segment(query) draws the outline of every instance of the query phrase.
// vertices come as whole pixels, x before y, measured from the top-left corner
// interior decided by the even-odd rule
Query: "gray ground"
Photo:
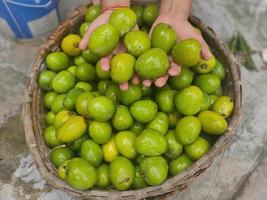
[[[258,53],[254,56],[259,72],[251,72],[242,67],[242,76],[244,88],[244,100],[243,115],[241,123],[231,144],[225,153],[218,157],[206,173],[198,178],[187,191],[175,195],[172,199],[200,200],[205,199],[210,199],[265,200],[267,193],[266,189],[267,183],[267,149],[265,148],[267,139],[267,65],[262,62]],[[31,66],[32,60],[39,45],[27,44],[20,44],[8,41],[0,37],[0,113],[0,199],[10,200],[15,199],[46,200],[73,199],[61,191],[51,189],[40,176],[36,169],[25,143],[23,127],[20,117],[20,110],[23,100],[26,78]],[[260,50],[267,47],[267,0],[256,1],[254,0],[227,0],[223,1],[217,0],[199,0],[194,2],[193,9],[193,13],[200,17],[218,32],[221,37],[226,40],[232,35],[234,30],[238,30],[242,32],[256,51]],[[84,1],[72,2],[64,0],[62,6],[65,11],[72,10],[78,2],[86,2]]]

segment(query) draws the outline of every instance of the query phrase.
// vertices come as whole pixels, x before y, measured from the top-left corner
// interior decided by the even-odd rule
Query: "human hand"
[[[191,25],[186,19],[182,18],[180,19],[173,15],[160,14],[158,17],[155,21],[150,31],[150,36],[152,33],[154,28],[160,23],[164,23],[170,25],[175,31],[177,35],[177,40],[179,41],[191,38],[198,40],[200,42],[202,50],[201,53],[203,59],[207,60],[211,58],[211,54],[209,48],[207,44],[203,38],[200,32],[197,31],[196,28]]]
[[[129,5],[128,1],[120,2],[103,1],[102,2],[103,11],[102,14],[97,17],[89,26],[82,40],[79,45],[79,48],[83,50],[87,49],[90,36],[95,29],[101,25],[104,24],[108,23],[109,21],[110,16],[114,10],[120,7],[128,7]],[[110,69],[110,61],[113,56],[119,53],[125,52],[126,51],[124,47],[122,42],[119,42],[118,46],[114,49],[112,53],[100,59],[100,66],[103,71],[109,71]],[[128,82],[124,82],[126,83],[120,83],[119,85],[122,91],[123,90],[127,90],[128,88]]]

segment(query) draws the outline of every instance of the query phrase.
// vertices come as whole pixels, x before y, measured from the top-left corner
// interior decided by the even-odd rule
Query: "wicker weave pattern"
[[[134,190],[119,192],[120,191],[95,190],[95,189],[84,191],[76,190],[68,186],[65,182],[58,178],[56,170],[49,159],[49,150],[44,143],[42,136],[44,125],[43,121],[44,117],[43,97],[43,93],[37,85],[36,79],[39,72],[43,70],[45,66],[44,61],[47,54],[52,51],[56,51],[60,42],[65,35],[71,32],[80,24],[84,16],[85,7],[80,7],[74,11],[73,16],[58,26],[49,36],[47,40],[41,47],[37,54],[27,83],[26,96],[26,101],[23,106],[22,110],[22,114],[24,125],[26,141],[29,149],[34,159],[38,169],[42,175],[51,186],[63,190],[73,196],[78,198],[103,199],[138,199],[165,194],[177,190],[184,190],[194,179],[205,171],[211,164],[214,158],[225,149],[230,142],[240,119],[242,103],[242,87],[240,79],[240,71],[239,66],[225,44],[216,34],[211,28],[204,24],[201,20],[194,16],[190,16],[190,22],[201,30],[205,39],[217,57],[228,69],[228,74],[224,84],[224,90],[234,99],[235,105],[234,111],[229,121],[229,126],[226,133],[214,144],[209,153],[196,162],[186,171],[176,176],[169,179],[159,186],[153,186],[138,190]]]

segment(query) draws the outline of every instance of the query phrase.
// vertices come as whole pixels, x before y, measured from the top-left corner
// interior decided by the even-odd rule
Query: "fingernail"
[[[121,83],[119,86],[122,91],[127,91],[128,89],[128,82],[124,82],[126,83]]]
[[[140,80],[138,76],[136,75],[134,75],[132,79],[132,83],[135,85],[138,85],[140,82]]]
[[[110,68],[109,61],[109,59],[104,57],[104,59],[103,57],[100,61],[100,66],[103,71],[107,71],[108,72]]]
[[[146,87],[150,87],[152,83],[150,80],[147,79],[143,81],[143,85]]]

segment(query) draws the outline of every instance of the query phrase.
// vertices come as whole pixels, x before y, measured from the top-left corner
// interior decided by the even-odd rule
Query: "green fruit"
[[[201,104],[203,96],[203,94],[199,88],[195,86],[189,86],[183,89],[179,92],[178,93],[175,98],[175,104],[178,111],[184,115],[194,115],[200,111]]]
[[[77,56],[81,54],[81,49],[79,48],[79,44],[81,41],[81,37],[79,35],[75,34],[69,34],[63,38],[61,45],[61,49],[67,54],[71,56]]]
[[[72,150],[71,151],[68,147],[62,146],[58,146],[60,147],[56,147],[51,150],[50,155],[50,159],[53,165],[57,168],[65,161],[70,159],[74,157],[74,154]]]
[[[97,16],[98,17],[101,13],[101,5],[97,4],[94,4],[92,5],[86,10],[85,15],[85,21],[88,22],[93,22]]]
[[[48,54],[46,58],[46,63],[49,69],[50,69],[55,72],[58,72],[64,70],[69,67],[70,61],[68,55],[63,52],[53,52],[49,54]]]
[[[209,149],[210,145],[207,140],[203,139],[204,138],[199,137],[195,142],[189,145],[185,146],[185,151],[187,155],[188,155],[191,160],[195,161],[199,159],[207,153]]]
[[[74,77],[76,73],[76,66],[71,66],[67,68],[68,73],[69,71]]]
[[[69,110],[73,110],[75,107],[76,101],[79,96],[84,92],[84,90],[80,88],[74,88],[70,90],[69,90],[64,99],[63,104],[65,108]]]
[[[46,70],[44,71],[42,71],[38,76],[38,83],[39,87],[40,87],[45,90],[48,91],[52,90],[51,89],[51,85],[52,81],[56,75],[56,73],[52,71]]]
[[[210,107],[208,108],[212,107],[216,100],[217,100],[218,96],[214,95],[209,95],[209,101]]]
[[[172,160],[169,164],[169,171],[172,176],[174,176],[182,172],[192,165],[193,163],[191,159],[190,161],[190,158],[185,154],[183,154],[181,155],[174,160]]]
[[[91,64],[87,63],[83,63],[83,64],[78,65],[76,69],[76,77],[81,81],[93,81],[95,77],[95,69]]]
[[[92,94],[96,97],[101,96],[100,92],[98,91],[92,91]]]
[[[75,104],[75,108],[78,113],[78,114],[88,117],[88,105],[91,100],[95,97],[91,92],[85,92],[83,93],[79,96],[78,97]]]
[[[223,90],[222,86],[220,86],[215,90],[216,91],[210,94],[215,95],[219,97],[223,95]]]
[[[96,182],[97,176],[95,168],[85,160],[80,158],[74,158],[69,161],[66,172],[66,182],[72,187],[76,189],[82,190],[86,190],[94,186]]]
[[[155,156],[160,155],[166,151],[167,147],[167,143],[165,137],[158,131],[151,129],[144,129],[141,134],[137,137],[136,142],[136,146],[137,152],[146,156]]]
[[[172,50],[172,56],[175,62],[183,67],[190,67],[196,65],[200,60],[201,46],[199,42],[197,40],[193,39],[185,39],[175,44]]]
[[[102,164],[96,169],[97,175],[96,187],[103,189],[107,188],[110,184],[109,175],[109,166],[106,164]]]
[[[120,102],[123,104],[127,106],[129,106],[138,100],[140,100],[142,96],[142,91],[140,87],[141,86],[134,85],[130,84],[132,85],[129,85],[128,90],[124,91],[120,91]]]
[[[159,23],[153,30],[151,38],[152,46],[152,47],[156,48],[160,48],[162,49],[168,54],[174,45],[176,41],[176,33],[171,26],[168,25],[163,23]]]
[[[66,110],[60,110],[62,111],[58,112],[56,116],[55,115],[54,125],[57,130],[62,124],[63,124],[67,121],[74,116],[75,116],[77,115],[73,112]]]
[[[56,75],[52,81],[52,88],[55,92],[60,93],[65,93],[67,92],[74,87],[75,83],[75,78],[70,72],[66,71],[61,71]]]
[[[74,57],[74,63],[76,66],[86,63],[86,62],[85,58],[81,55]]]
[[[89,125],[89,134],[92,139],[98,144],[104,144],[108,142],[112,134],[112,129],[111,125],[107,122],[92,121]]]
[[[102,144],[102,148],[104,159],[107,162],[111,162],[117,157],[119,153],[116,146],[114,137],[111,137],[109,141],[103,145]]]
[[[87,30],[89,26],[89,23],[85,22],[83,23],[82,23],[79,29],[79,33],[81,37],[83,37]]]
[[[147,34],[149,33],[149,27],[145,26],[143,26],[140,28],[140,32],[141,31]]]
[[[47,145],[48,146],[50,147],[54,147],[60,144],[60,142],[56,137],[56,130],[54,126],[48,126],[44,131],[44,136],[43,134],[44,141]]]
[[[146,51],[151,48],[151,42],[149,36],[145,32],[141,31],[133,31],[128,33],[127,33],[123,39],[124,45],[129,53],[130,53],[134,56],[137,57],[139,56]]]
[[[220,98],[219,96],[213,105],[212,108],[213,112],[214,111],[221,115],[225,118],[228,118],[231,114],[233,112],[234,104],[232,99],[230,98],[232,97],[226,96],[220,96]]]
[[[203,96],[201,104],[200,111],[208,110],[210,107],[210,99],[209,95],[208,95],[205,93],[203,93]]]
[[[97,89],[98,91],[101,95],[105,95],[106,92],[108,87],[109,86],[111,82],[108,80],[101,80],[103,81],[99,81],[97,85]]]
[[[59,166],[57,172],[58,170],[58,174],[59,178],[63,179],[64,181],[66,177],[66,171],[69,161],[70,160],[67,160],[65,161]]]
[[[144,124],[140,123],[141,122],[134,121],[132,126],[130,128],[131,131],[135,133],[137,134],[135,135],[139,135],[144,129]]]
[[[86,126],[87,126],[84,118],[80,116],[75,116],[71,118],[63,124],[61,125],[57,131],[56,135],[59,141],[66,143],[67,142],[72,142],[79,138],[80,137],[85,134],[86,130]]]
[[[110,75],[113,81],[120,83],[126,82],[127,81],[133,76],[134,70],[135,59],[131,54],[125,53],[120,53],[113,57],[111,61],[111,71]]]
[[[115,103],[118,101],[120,93],[120,90],[118,86],[113,84],[109,86],[106,92],[106,97],[107,97],[113,100],[114,104]]]
[[[54,123],[55,117],[56,115],[51,111],[49,111],[46,115],[45,120],[45,124],[49,126],[49,125],[53,125]]]
[[[181,143],[177,141],[175,135],[175,131],[173,130],[169,130],[166,135],[165,137],[167,142],[167,151],[165,152],[165,156],[170,159],[172,160],[178,157],[183,151],[183,145]]]
[[[86,61],[92,64],[93,64],[97,63],[100,58],[99,56],[93,53],[90,49],[87,49],[82,52],[82,56],[86,59]]]
[[[159,6],[158,8],[157,4],[147,4],[144,9],[143,14],[143,19],[146,25],[150,26],[152,25],[159,14]]]
[[[210,72],[215,75],[220,79],[223,80],[225,78],[226,74],[226,70],[225,68],[220,61],[216,60],[215,68]]]
[[[53,112],[53,113],[57,114],[59,112],[64,109],[64,107],[63,102],[66,95],[67,94],[63,94],[56,96],[56,97],[53,101],[51,105],[51,109]]]
[[[94,98],[88,103],[88,113],[90,117],[98,121],[106,121],[110,119],[111,119],[112,116],[115,110],[115,106],[113,102],[110,98],[103,96],[99,96]]]
[[[166,161],[163,157],[159,156],[154,156],[156,157],[149,157],[145,158],[141,161],[140,168],[146,182],[150,185],[159,185],[164,182],[167,178],[168,172],[168,165]]]
[[[189,86],[189,84],[190,86],[193,80],[193,74],[190,70],[186,68],[182,68],[181,72],[180,74],[176,76],[170,77],[169,82],[170,87],[173,89],[177,90],[182,89]]]
[[[195,80],[195,85],[199,87],[202,91],[208,94],[210,94],[214,92],[219,88],[221,84],[220,80],[216,75],[212,74],[205,74],[203,75],[197,76]]]
[[[182,118],[182,114],[178,113],[180,112],[175,111],[171,113],[170,113],[168,117],[169,123],[169,127],[171,128],[175,128],[178,121]]]
[[[151,87],[146,87],[142,85],[141,88],[142,92],[142,96],[144,97],[151,96],[152,95],[152,91]]]
[[[85,134],[83,135],[79,138],[73,142],[69,145],[69,148],[74,151],[80,151],[81,149],[82,143],[90,137],[86,134]]]
[[[103,157],[103,155],[101,147],[92,140],[86,140],[82,143],[81,150],[81,158],[82,158],[88,161],[92,166],[96,167],[100,165],[102,161]]]
[[[84,90],[85,91],[92,91],[93,89],[93,87],[90,83],[86,82],[77,82],[75,86],[75,88],[80,88]]]
[[[193,116],[185,116],[187,117],[183,117],[177,124],[175,131],[175,135],[177,139],[180,143],[184,145],[188,145],[194,142],[198,137],[201,131],[201,126],[200,122],[198,118]]]
[[[110,72],[108,71],[103,71],[101,68],[100,61],[98,61],[96,65],[96,74],[99,79],[109,79],[110,75]]]
[[[198,116],[199,119],[201,124],[202,128],[203,131],[209,134],[216,135],[220,135],[224,133],[227,129],[228,125],[227,122],[222,116],[215,112],[211,111],[202,111]]]
[[[134,11],[129,8],[125,8],[119,8],[113,11],[109,19],[110,24],[119,32],[120,36],[122,36],[127,33],[131,31],[136,25],[137,19],[137,17]]]
[[[142,172],[140,166],[135,166],[135,175],[133,180],[132,187],[134,189],[139,189],[143,188],[147,186],[147,184],[144,178],[143,177]]]
[[[115,143],[118,150],[121,155],[125,157],[130,159],[136,157],[137,153],[135,147],[136,139],[136,135],[134,132],[130,131],[120,131],[122,132],[118,132],[115,137]]]
[[[140,165],[143,159],[147,157],[146,156],[139,154],[138,154],[135,159],[135,163],[139,165]]]
[[[169,68],[169,62],[168,57],[164,50],[163,50],[159,48],[153,48],[146,51],[138,57],[138,58],[135,64],[135,69],[136,71],[141,77],[150,79],[159,77],[165,74]]]
[[[92,33],[89,39],[88,47],[92,52],[93,53],[97,55],[102,57],[107,55],[111,53],[116,47],[119,41],[119,34],[115,28],[110,24],[103,24],[96,28]]]
[[[142,14],[143,16],[144,7],[141,5],[133,5],[135,6],[131,6],[131,9],[135,12],[137,19],[137,23],[138,27],[141,27],[143,25],[143,21]]]
[[[115,129],[119,131],[127,129],[132,126],[133,122],[133,119],[127,107],[122,105],[118,105],[112,119],[112,124]]]
[[[45,92],[44,99],[44,106],[49,109],[51,107],[52,103],[56,97],[57,95],[58,97],[58,94],[54,92],[47,92],[46,94]]]
[[[205,60],[201,58],[200,59],[199,63],[194,66],[193,69],[196,73],[203,74],[209,73],[210,72],[215,68],[216,60],[215,56],[212,54],[211,58],[209,60]]]
[[[142,123],[146,123],[154,119],[155,118],[158,111],[158,109],[156,103],[151,100],[140,100],[131,105],[130,110],[130,112],[134,118],[136,120]]]
[[[160,110],[163,112],[169,113],[175,110],[174,100],[177,93],[177,91],[173,90],[164,90],[159,92],[158,92],[155,97],[155,101],[157,104]]]
[[[123,157],[120,156],[118,157],[112,161],[109,167],[109,174],[110,180],[113,186],[118,190],[125,190],[129,189],[132,184],[134,177],[134,167],[132,163],[127,159]]]
[[[165,135],[167,133],[168,129],[168,116],[166,114],[162,112],[158,112],[155,118],[146,125],[146,128],[151,129],[158,131],[162,134]]]

